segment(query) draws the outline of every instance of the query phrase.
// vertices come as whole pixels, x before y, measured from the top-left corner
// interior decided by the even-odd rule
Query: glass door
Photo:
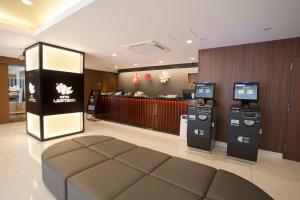
[[[25,88],[25,67],[21,66],[13,65],[9,65],[8,69],[9,77],[8,84],[9,82],[9,89],[8,87],[9,93],[9,100],[10,120],[12,122],[23,121],[26,119]]]

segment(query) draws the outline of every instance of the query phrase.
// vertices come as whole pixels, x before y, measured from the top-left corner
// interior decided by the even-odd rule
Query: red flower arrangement
[[[152,79],[152,74],[150,73],[146,73],[144,77],[145,80],[148,81],[152,81],[153,77]]]
[[[139,85],[141,81],[140,79],[140,75],[139,75],[136,73],[135,73],[132,78],[132,83],[135,85]]]

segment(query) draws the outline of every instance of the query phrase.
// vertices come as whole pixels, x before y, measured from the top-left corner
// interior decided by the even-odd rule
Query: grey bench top
[[[90,136],[79,137],[57,143],[47,148],[42,154],[42,172],[44,183],[51,193],[59,200],[169,200],[198,200],[202,199],[211,200],[236,200],[243,199],[268,200],[272,199],[268,194],[250,182],[234,174],[198,163],[184,159],[171,156],[163,153],[139,146],[107,136],[94,135]]]

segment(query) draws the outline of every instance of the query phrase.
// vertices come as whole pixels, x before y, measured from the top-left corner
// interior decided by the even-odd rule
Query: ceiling
[[[120,69],[124,68],[152,66],[183,63],[194,62],[191,57],[198,59],[197,52],[201,49],[272,40],[295,37],[300,37],[300,0],[294,0],[215,0],[106,0],[77,0],[77,2],[57,15],[49,21],[37,20],[33,17],[32,23],[38,24],[34,30],[25,30],[21,28],[16,29],[7,24],[0,26],[0,54],[5,56],[18,57],[24,48],[37,41],[42,41],[83,51],[86,53],[86,67],[100,70],[115,71],[115,65]],[[137,54],[128,50],[123,46],[146,40],[154,40],[168,47],[172,51],[159,54],[143,55]],[[192,40],[193,44],[187,44],[186,40]],[[15,16],[22,12],[15,10]],[[36,1],[43,5],[44,0]],[[114,52],[118,56],[111,56]],[[3,11],[1,2],[0,11]],[[37,13],[30,16],[37,16]]]
[[[76,0],[37,0],[27,1],[33,3],[32,5],[28,5],[24,4],[21,0],[1,0],[0,9],[0,23],[6,25],[14,27],[22,30],[29,31],[35,31],[44,24],[52,20],[59,11],[66,8],[76,2]]]

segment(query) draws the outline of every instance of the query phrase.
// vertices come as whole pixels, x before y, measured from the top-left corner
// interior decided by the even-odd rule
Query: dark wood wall
[[[233,101],[233,83],[237,81],[258,81],[260,85],[259,103],[262,110],[262,123],[263,133],[260,138],[260,148],[277,152],[283,152],[286,124],[288,90],[289,86],[290,64],[294,57],[300,56],[300,38],[290,39],[250,44],[201,50],[199,52],[199,81],[216,82],[216,100],[218,104],[217,125],[217,140],[222,141],[227,141],[227,128],[229,121],[229,108]]]
[[[101,89],[102,92],[115,92],[118,86],[118,74],[109,72],[100,71],[88,69],[85,69],[84,74],[84,97],[85,109],[86,111],[86,106],[88,101],[89,95],[91,89]],[[101,85],[101,88],[98,87]]]
[[[8,84],[8,65],[16,65],[25,66],[25,65],[24,61],[21,61],[17,59],[8,57],[0,56],[0,124],[9,123],[9,103]]]

